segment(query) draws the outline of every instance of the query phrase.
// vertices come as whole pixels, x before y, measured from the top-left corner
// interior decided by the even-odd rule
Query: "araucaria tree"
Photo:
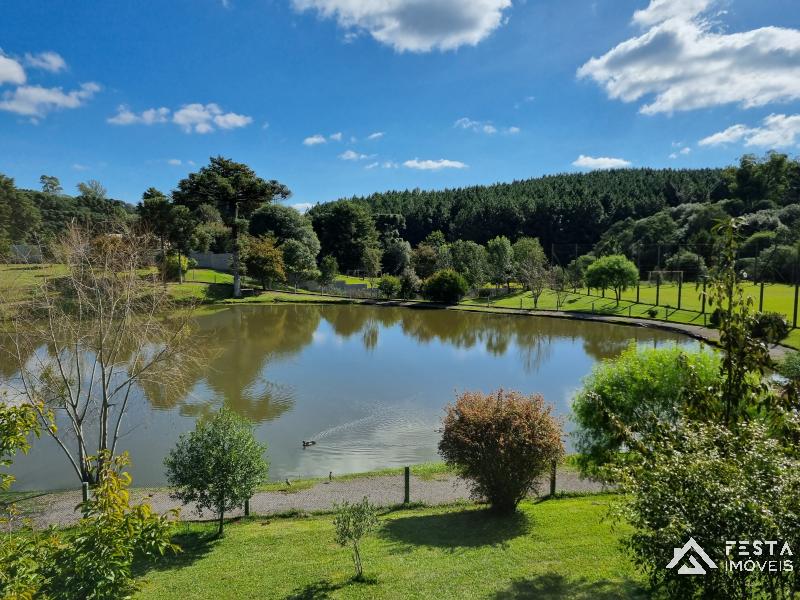
[[[186,503],[194,503],[199,515],[205,509],[213,511],[218,518],[218,535],[223,535],[224,519],[226,512],[242,506],[253,494],[258,486],[267,482],[268,464],[264,458],[266,447],[255,440],[253,425],[227,408],[223,408],[212,416],[200,419],[193,431],[182,435],[165,460],[166,473],[169,484],[175,487],[174,497]]]
[[[95,237],[78,228],[70,228],[51,250],[56,262],[63,265],[63,272],[54,278],[43,277],[27,302],[18,306],[9,324],[11,343],[3,345],[18,372],[16,385],[21,398],[37,410],[43,427],[62,449],[80,481],[96,482],[98,470],[91,466],[90,455],[115,454],[129,402],[147,384],[170,386],[180,381],[182,367],[198,358],[188,338],[191,311],[173,311],[174,303],[156,275],[142,276],[142,268],[148,265],[154,249],[151,239],[123,232],[116,236],[105,235]],[[50,426],[50,410],[55,414],[58,429]]]
[[[248,220],[257,208],[278,198],[287,198],[291,193],[286,186],[274,180],[268,181],[258,177],[252,169],[246,165],[219,156],[211,158],[208,166],[180,181],[172,196],[175,204],[182,204],[194,209],[204,204],[210,204],[218,209],[226,225],[230,226],[233,243],[233,253],[234,297],[241,297],[240,256],[240,233],[247,232]]]
[[[520,501],[524,499],[553,461],[561,459],[564,453],[561,425],[552,414],[552,407],[546,404],[541,395],[526,396],[514,391],[500,390],[487,395],[480,392],[465,392],[452,404],[447,407],[442,438],[439,444],[439,452],[447,464],[456,468],[462,476],[471,481],[473,494],[488,501],[498,512],[513,512]]]

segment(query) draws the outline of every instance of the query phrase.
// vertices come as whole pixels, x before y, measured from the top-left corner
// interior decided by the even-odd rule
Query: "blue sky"
[[[728,165],[744,152],[761,153],[773,147],[797,155],[800,142],[800,4],[795,0],[190,0],[120,2],[35,2],[6,0],[0,21],[0,172],[15,178],[19,186],[37,187],[40,174],[57,175],[69,193],[79,181],[98,179],[113,197],[135,202],[149,185],[169,192],[181,178],[218,153],[249,164],[263,177],[281,180],[295,192],[289,203],[301,205],[388,189],[439,188],[520,179],[544,174],[615,166],[692,167]]]

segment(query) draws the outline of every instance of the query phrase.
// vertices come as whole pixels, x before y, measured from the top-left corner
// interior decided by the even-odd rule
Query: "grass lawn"
[[[214,541],[212,524],[178,525],[178,541],[184,549],[182,555],[136,569],[141,589],[134,598],[162,600],[272,598],[434,599],[513,598],[604,600],[648,597],[642,580],[617,543],[624,528],[615,529],[603,519],[611,496],[589,496],[523,504],[517,516],[500,517],[474,506],[399,510],[382,516],[380,528],[362,544],[366,582],[353,583],[350,551],[334,544],[331,515],[298,518],[247,519],[226,526],[226,537]]]

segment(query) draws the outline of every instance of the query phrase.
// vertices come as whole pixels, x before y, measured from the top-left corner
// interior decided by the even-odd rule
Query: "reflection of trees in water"
[[[242,415],[256,422],[274,420],[290,409],[294,401],[291,390],[267,380],[262,375],[269,362],[295,355],[311,343],[320,319],[318,309],[312,306],[287,306],[278,308],[260,307],[237,307],[197,316],[195,334],[200,345],[207,349],[210,356],[205,367],[185,373],[180,390],[166,396],[157,389],[149,390],[148,394],[154,406],[161,408],[180,406],[180,413],[188,415],[204,414],[220,406],[223,402]],[[200,393],[197,398],[193,392],[202,381],[209,387],[211,394]]]
[[[391,307],[305,306],[256,307],[239,306],[200,315],[196,318],[195,331],[198,346],[207,352],[208,360],[187,364],[176,384],[166,389],[152,382],[142,381],[142,390],[153,406],[160,409],[177,409],[186,416],[202,415],[225,403],[241,414],[257,422],[275,420],[293,407],[292,390],[265,379],[264,372],[270,362],[294,355],[310,344],[322,318],[329,323],[337,335],[348,338],[360,333],[365,349],[376,349],[381,329],[399,325],[405,334],[421,343],[437,341],[459,348],[469,349],[481,344],[493,356],[504,356],[514,344],[519,350],[523,367],[527,373],[535,373],[551,358],[555,340],[580,341],[585,352],[596,360],[617,356],[633,339],[637,342],[676,339],[671,335],[656,331],[571,320],[439,310],[412,309]],[[0,352],[0,377],[7,381],[15,376],[13,364]]]

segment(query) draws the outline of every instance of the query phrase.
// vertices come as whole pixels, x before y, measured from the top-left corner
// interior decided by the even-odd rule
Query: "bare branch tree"
[[[16,379],[20,398],[35,407],[47,430],[61,448],[81,481],[95,483],[96,473],[88,457],[115,453],[124,419],[132,398],[145,393],[144,386],[155,385],[164,386],[179,385],[183,366],[198,359],[197,351],[189,344],[191,307],[177,307],[151,267],[154,244],[151,238],[124,231],[117,234],[94,236],[84,229],[70,226],[50,251],[55,263],[61,265],[57,275],[43,278],[28,300],[15,308],[15,314],[11,321],[10,342],[4,346],[17,370]],[[59,428],[51,426],[42,407],[55,411]]]

